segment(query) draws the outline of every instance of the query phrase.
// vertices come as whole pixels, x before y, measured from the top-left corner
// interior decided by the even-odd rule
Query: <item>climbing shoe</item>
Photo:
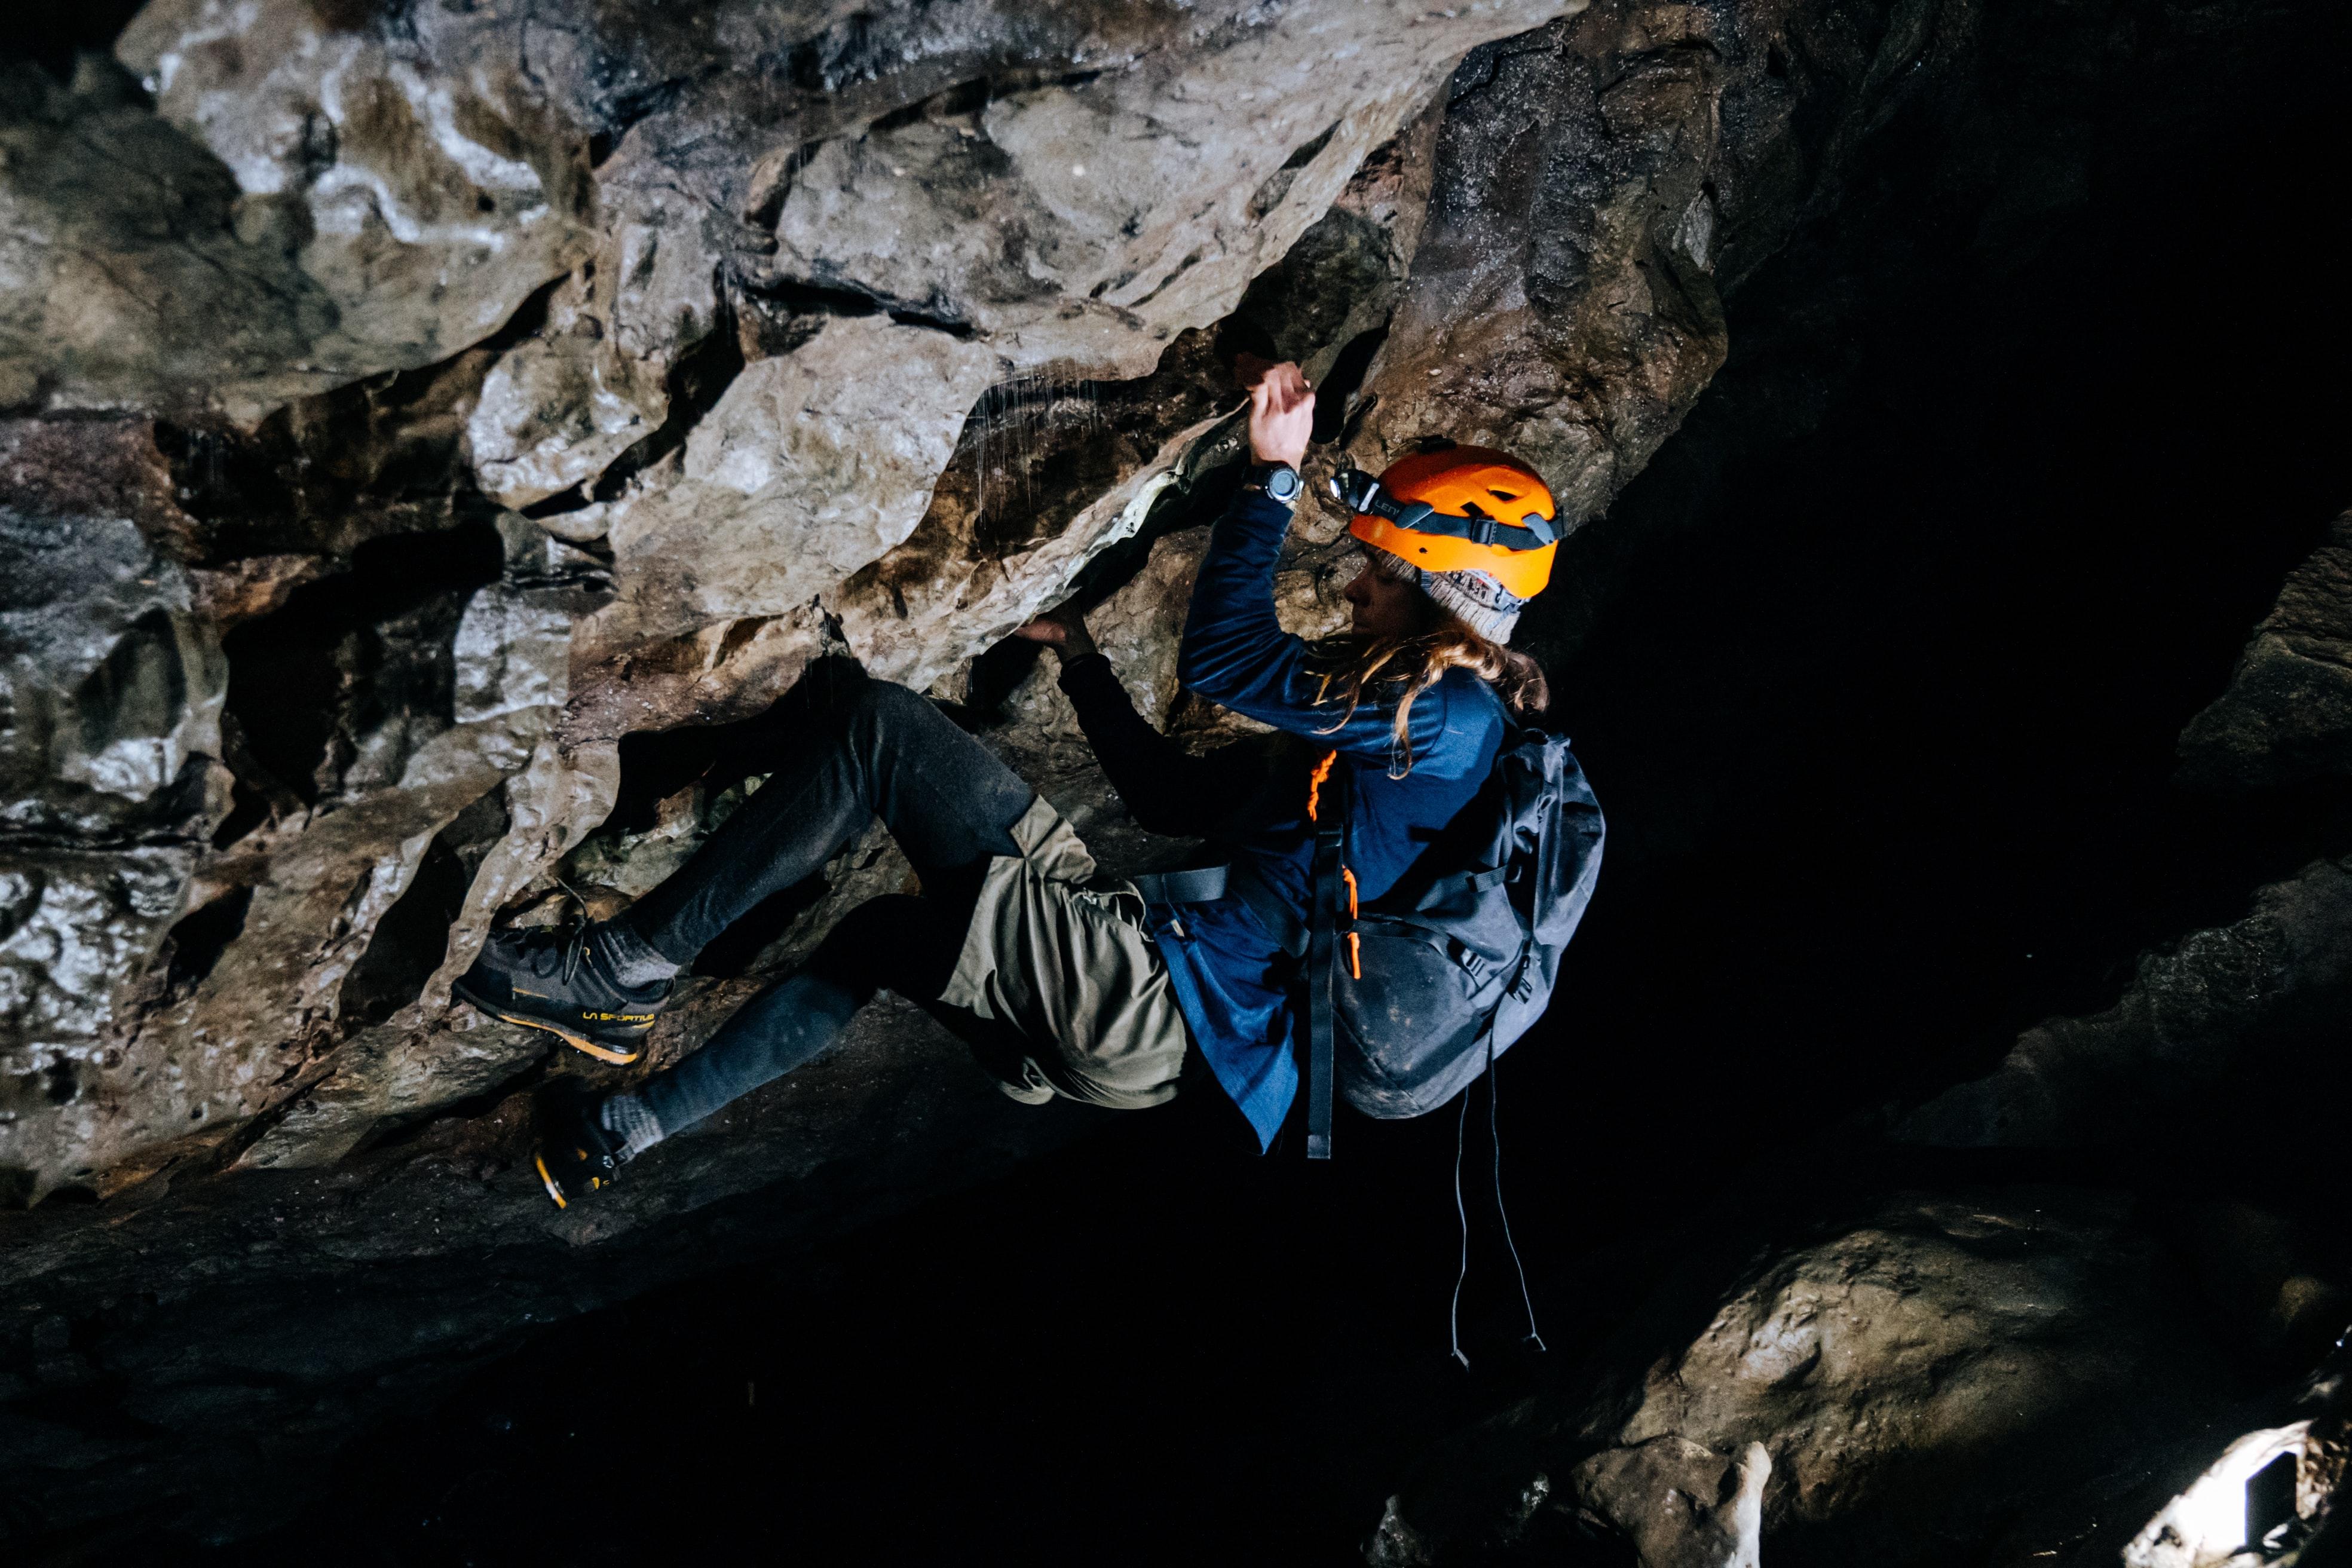
[[[609,1185],[630,1157],[623,1136],[603,1126],[601,1096],[572,1078],[555,1079],[542,1090],[536,1103],[537,1138],[533,1155],[534,1168],[547,1193],[559,1208],[567,1207],[585,1194]]]
[[[500,1019],[553,1033],[576,1048],[604,1061],[625,1065],[639,1058],[657,1013],[667,1002],[672,985],[667,980],[631,987],[614,979],[588,925],[565,932],[544,927],[493,931],[470,970],[452,987],[456,996]]]

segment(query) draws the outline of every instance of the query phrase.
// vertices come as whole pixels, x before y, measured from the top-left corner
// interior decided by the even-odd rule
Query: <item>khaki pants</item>
[[[1009,1025],[1033,1047],[1005,1092],[1032,1104],[1055,1095],[1122,1110],[1162,1104],[1175,1095],[1189,1035],[1163,958],[1146,929],[1144,901],[1129,884],[1092,885],[1097,866],[1069,823],[1040,795],[1011,830],[1021,854],[994,858],[989,866],[961,955],[941,1001]]]

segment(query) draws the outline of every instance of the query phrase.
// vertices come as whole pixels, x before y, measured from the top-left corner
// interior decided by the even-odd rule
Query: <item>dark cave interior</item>
[[[0,58],[22,58],[39,65],[62,80],[70,76],[78,53],[106,51],[139,9],[144,0],[98,0],[92,4],[43,6],[12,19],[6,40],[0,40]]]
[[[423,1416],[368,1437],[338,1458],[333,1498],[273,1537],[219,1549],[235,1562],[554,1564],[713,1560],[835,1540],[853,1560],[1350,1562],[1383,1493],[1428,1440],[1557,1376],[1625,1311],[1695,1216],[1953,1173],[1992,1184],[2064,1176],[2166,1204],[2259,1180],[2272,1204],[2333,1215],[2319,1170],[2344,1069],[2315,1053],[2297,1095],[2250,1094],[2241,1114],[2272,1152],[2259,1176],[2166,1144],[2084,1158],[1906,1154],[1874,1139],[1882,1110],[1986,1068],[2035,1020],[2109,1005],[2143,948],[2242,913],[2247,889],[2352,845],[2341,795],[2283,794],[2227,812],[2174,784],[2175,736],[2222,688],[2248,629],[2342,504],[2340,368],[2352,352],[2352,304],[2325,286],[2352,235],[2342,204],[2315,199],[2302,154],[2340,142],[2340,87],[2273,92],[2191,150],[2112,147],[2090,196],[2024,265],[1977,272],[1926,212],[1910,214],[1911,278],[1848,317],[1836,395],[1790,430],[1772,406],[1804,350],[1769,324],[1818,281],[1799,247],[1732,300],[1733,358],[1677,437],[1580,548],[1617,584],[1554,678],[1570,730],[1612,819],[1610,863],[1549,1019],[1503,1064],[1502,1174],[1549,1353],[1528,1354],[1475,1124],[1465,1180],[1474,1230],[1461,1316],[1466,1374],[1447,1355],[1447,1302],[1456,1277],[1455,1120],[1343,1123],[1332,1166],[1204,1156],[1199,1110],[1135,1118],[1014,1174],[784,1262],[760,1259],[549,1329]]]

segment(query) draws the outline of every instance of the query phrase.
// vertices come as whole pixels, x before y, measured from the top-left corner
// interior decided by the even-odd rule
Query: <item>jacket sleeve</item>
[[[1224,747],[1202,756],[1192,755],[1160,732],[1139,713],[1108,658],[1096,654],[1066,661],[1058,683],[1071,700],[1082,728],[1111,783],[1138,825],[1150,832],[1179,837],[1203,837],[1213,831],[1257,786],[1265,768],[1264,754],[1247,744]]]
[[[1369,691],[1351,714],[1339,700],[1320,700],[1312,651],[1303,639],[1280,628],[1272,594],[1276,559],[1290,521],[1289,510],[1255,490],[1244,488],[1214,527],[1196,580],[1180,653],[1178,679],[1187,689],[1228,709],[1326,747],[1387,766],[1393,759],[1393,701]],[[1416,700],[1410,720],[1412,754],[1423,756],[1445,728],[1445,701]]]

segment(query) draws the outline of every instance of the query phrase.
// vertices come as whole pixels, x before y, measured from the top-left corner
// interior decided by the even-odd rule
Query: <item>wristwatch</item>
[[[1286,463],[1253,464],[1245,472],[1243,484],[1261,489],[1270,499],[1286,506],[1295,506],[1302,490],[1302,481],[1296,468]]]

